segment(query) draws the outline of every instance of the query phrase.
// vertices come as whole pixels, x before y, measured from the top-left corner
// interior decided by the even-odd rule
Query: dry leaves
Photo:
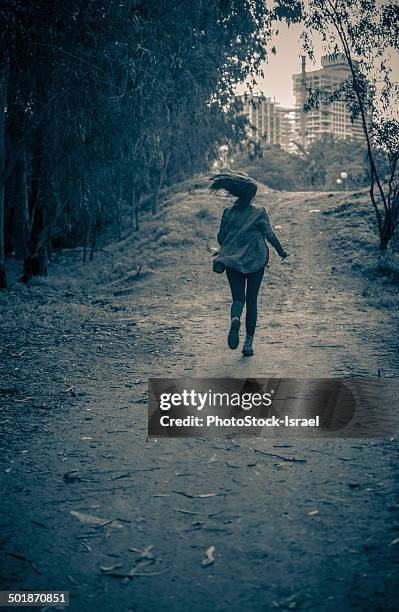
[[[124,527],[119,521],[112,519],[105,519],[88,514],[81,513],[77,511],[70,511],[70,514],[79,520],[83,524],[90,525],[98,527],[102,527],[107,525],[114,528],[118,528],[119,529]]]
[[[154,559],[153,558],[152,550],[154,549],[154,545],[150,545],[141,550],[133,547],[129,549],[129,550],[138,554],[139,554],[142,559],[146,558],[150,559]]]
[[[206,551],[206,558],[202,560],[201,564],[204,568],[214,563],[215,561],[214,555],[215,551],[216,550],[214,546],[210,546]]]
[[[224,496],[229,494],[229,491],[214,493],[196,494],[192,494],[182,491],[176,491],[175,489],[174,493],[187,497],[192,499],[197,498],[201,499],[215,497],[220,496]]]

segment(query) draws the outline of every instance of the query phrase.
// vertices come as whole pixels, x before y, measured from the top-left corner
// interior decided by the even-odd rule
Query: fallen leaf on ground
[[[399,537],[397,538],[396,538],[390,542],[389,546],[390,546],[394,545],[399,544]]]
[[[300,459],[293,457],[292,458],[284,456],[278,454],[270,453],[263,451],[259,449],[254,449],[255,452],[268,456],[278,458],[284,461],[302,463],[306,463],[308,459]]]
[[[41,522],[36,519],[31,519],[31,522],[43,528],[49,528],[45,524]]]
[[[202,560],[201,565],[204,567],[208,566],[214,563],[215,561],[214,555],[215,551],[216,550],[214,546],[210,546],[206,551],[206,558]]]
[[[151,572],[146,572],[140,571],[142,568],[152,564],[152,562],[147,563],[146,565],[142,562],[132,568],[128,573],[119,572],[113,570],[109,572],[105,572],[101,575],[106,576],[110,576],[116,578],[122,578],[124,583],[129,583],[133,578],[138,577],[149,577],[161,575],[169,572],[172,568],[167,568],[163,570]]]
[[[154,545],[150,545],[141,550],[133,547],[128,550],[135,552],[140,555],[141,558],[144,558],[153,559],[152,550],[154,549]]]
[[[214,455],[205,463],[212,463],[217,461],[217,457],[218,456]]]
[[[105,572],[110,572],[118,568],[120,568],[124,565],[120,563],[110,566],[100,566],[101,571]]]
[[[181,491],[173,491],[174,493],[190,498],[202,498],[200,499],[219,496],[223,496],[228,495],[228,491],[224,492],[214,493],[196,494],[192,494]]]
[[[112,477],[111,480],[115,481],[116,480],[128,477],[132,476],[131,475],[131,473],[126,473],[118,475]]]
[[[119,521],[111,519],[105,519],[91,515],[78,512],[79,511],[70,511],[70,514],[79,520],[81,523],[100,527],[108,525],[114,528],[122,528],[123,526]]]
[[[170,568],[166,568],[166,569],[160,571],[152,572],[136,572],[131,576],[146,577],[156,576],[168,573],[170,570]]]
[[[135,577],[148,577],[161,575],[170,571],[170,567],[163,570],[151,572],[143,572],[142,569],[154,564],[154,560],[153,559],[149,560],[139,560],[133,567],[129,572],[118,571],[118,566],[102,573],[105,575],[117,578],[122,578],[124,583],[128,583],[132,579]]]
[[[308,512],[309,517],[310,516],[314,516],[318,514],[319,512],[319,510],[315,510]]]

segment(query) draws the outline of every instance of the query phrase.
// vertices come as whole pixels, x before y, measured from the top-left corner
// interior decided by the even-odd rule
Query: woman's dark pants
[[[246,333],[252,337],[255,331],[257,318],[257,299],[259,290],[264,274],[265,268],[263,267],[259,270],[255,272],[247,274],[242,273],[234,269],[226,267],[226,272],[232,295],[231,317],[241,317],[244,305],[246,303]]]

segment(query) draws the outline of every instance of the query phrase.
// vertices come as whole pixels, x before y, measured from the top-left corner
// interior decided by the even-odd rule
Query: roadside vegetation
[[[148,211],[155,216],[167,188],[210,170],[221,146],[245,148],[246,125],[240,100],[236,97],[237,85],[245,82],[251,92],[268,56],[270,37],[282,21],[303,23],[305,51],[312,56],[310,32],[318,32],[332,53],[343,46],[353,77],[331,96],[349,104],[355,116],[361,114],[365,139],[363,144],[319,142],[303,155],[290,155],[280,150],[264,150],[262,158],[248,159],[241,152],[233,163],[273,189],[292,190],[331,190],[336,188],[336,178],[342,171],[348,174],[344,190],[357,190],[368,186],[382,253],[392,242],[399,219],[399,194],[398,177],[399,129],[396,120],[387,114],[396,87],[384,54],[398,45],[398,6],[386,1],[381,11],[375,11],[375,0],[311,0],[279,0],[270,5],[262,0],[207,0],[190,4],[168,0],[112,0],[108,2],[79,0],[55,2],[3,0],[0,15],[0,288],[7,287],[6,258],[20,261],[20,280],[26,283],[34,276],[47,274],[48,260],[62,249],[76,249],[83,261],[90,261],[107,242],[133,234],[138,238],[143,230],[143,214]],[[379,65],[381,105],[372,105],[373,113],[363,120],[376,89],[365,77],[370,68]],[[308,107],[319,104],[321,92],[309,92]]]

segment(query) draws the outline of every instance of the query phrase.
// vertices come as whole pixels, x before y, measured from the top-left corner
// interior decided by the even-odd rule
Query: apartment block
[[[303,107],[309,95],[309,90],[320,90],[325,96],[336,90],[338,86],[348,79],[351,74],[344,54],[324,55],[321,60],[322,69],[306,72],[306,59],[302,57],[302,69],[301,73],[293,75],[293,85],[296,102],[296,139],[306,150],[314,141],[322,139],[324,135],[331,135],[334,139],[353,140],[362,139],[363,135],[361,122],[359,118],[352,121],[350,111],[344,101],[338,101],[330,102],[320,101],[320,107],[307,112],[303,112]]]
[[[273,145],[278,146],[288,151],[294,146],[291,141],[294,137],[295,133],[294,109],[289,109],[281,107],[275,99],[258,96],[254,96],[244,102],[244,111],[248,117],[250,125],[250,136],[264,145]]]

